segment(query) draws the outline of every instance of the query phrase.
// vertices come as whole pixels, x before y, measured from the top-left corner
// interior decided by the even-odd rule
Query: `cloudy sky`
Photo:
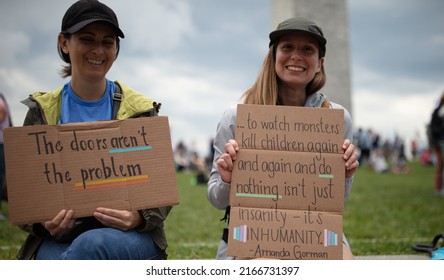
[[[119,80],[163,104],[161,114],[169,116],[173,146],[182,139],[189,147],[194,146],[203,156],[207,153],[209,139],[214,136],[217,124],[225,108],[237,103],[241,95],[254,81],[267,51],[269,32],[275,28],[272,24],[271,0],[180,0],[132,0],[128,1],[102,0],[117,12],[121,28],[127,37],[121,42],[121,52],[108,76],[110,80]],[[352,111],[355,127],[371,128],[382,134],[383,138],[392,139],[397,133],[407,141],[417,137],[425,144],[425,127],[436,101],[444,90],[444,0],[347,0],[350,42],[350,54],[352,81]],[[57,74],[63,64],[56,51],[56,40],[64,12],[74,1],[38,0],[6,0],[0,2],[0,38],[0,90],[8,97],[15,125],[21,125],[28,108],[19,102],[35,91],[46,91],[54,89],[66,82]]]

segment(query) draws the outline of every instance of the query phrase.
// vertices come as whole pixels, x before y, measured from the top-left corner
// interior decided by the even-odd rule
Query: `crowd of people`
[[[396,135],[393,140],[387,139],[382,139],[377,131],[370,129],[365,130],[359,127],[355,132],[354,141],[360,155],[359,160],[361,168],[366,167],[370,168],[378,173],[386,173],[403,174],[413,171],[408,163],[415,160],[424,166],[431,166],[435,168],[433,185],[435,196],[444,197],[444,105],[444,93],[439,103],[434,110],[426,125],[427,139],[420,145],[419,137],[415,137],[408,142],[408,148],[404,139]]]
[[[420,140],[418,136],[410,140],[408,148],[406,142],[400,137],[396,135],[392,141],[388,139],[383,140],[377,131],[370,129],[364,130],[362,127],[357,129],[354,136],[354,142],[360,154],[359,160],[361,167],[366,166],[379,173],[385,173],[389,172],[397,174],[406,173],[412,171],[408,163],[410,161],[417,161],[424,166],[430,166],[435,167],[433,188],[436,196],[444,197],[444,98],[444,92],[433,109],[426,126],[426,141],[420,143]],[[407,149],[410,153],[407,157]]]
[[[179,141],[174,147],[173,151],[175,166],[177,172],[191,172],[195,175],[192,180],[192,185],[203,185],[207,184],[209,175],[210,169],[209,169],[212,163],[214,152],[213,144],[213,140],[210,138],[209,145],[209,149],[207,155],[201,156],[197,150],[193,148],[191,148],[183,141]]]
[[[407,165],[408,161],[406,150],[406,144],[404,139],[397,135],[396,134],[393,140],[387,139],[383,139],[376,130],[359,128],[355,132],[354,141],[359,153],[359,162],[361,167],[366,166],[373,169],[375,172],[382,173],[392,172],[398,174],[411,172],[411,168]],[[412,151],[412,156],[417,157],[417,150]],[[412,143],[416,143],[416,141],[412,139]]]

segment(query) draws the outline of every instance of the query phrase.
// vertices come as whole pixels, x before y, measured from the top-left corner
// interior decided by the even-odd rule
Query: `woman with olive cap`
[[[115,13],[107,6],[95,0],[82,0],[74,3],[66,12],[62,21],[61,31],[58,37],[58,52],[63,61],[67,63],[62,73],[63,78],[71,76],[71,80],[56,90],[49,92],[36,92],[22,102],[30,108],[23,125],[59,124],[152,116],[157,115],[158,108],[154,102],[122,83],[108,80],[106,76],[118,55],[120,47],[120,39],[125,37],[120,28]],[[165,259],[167,245],[163,225],[171,207],[166,207],[136,211],[131,211],[98,207],[91,217],[73,219],[73,209],[62,209],[51,221],[21,226],[21,228],[30,233],[18,254],[19,259],[93,259]],[[116,92],[121,95],[120,102],[113,103],[113,97]]]
[[[349,194],[352,186],[353,176],[359,165],[358,156],[352,143],[352,121],[349,112],[341,105],[328,101],[326,96],[319,92],[325,83],[326,77],[323,65],[326,51],[326,40],[320,27],[312,21],[302,18],[291,18],[280,23],[275,31],[270,33],[269,50],[265,58],[260,72],[254,84],[242,95],[243,104],[296,106],[307,107],[324,107],[344,110],[344,141],[342,146],[345,169],[345,199]],[[226,110],[218,125],[216,135],[214,139],[214,147],[215,151],[213,164],[208,185],[208,199],[215,208],[223,210],[230,206],[229,200],[233,166],[239,146],[235,140],[236,114],[236,106]],[[227,255],[227,227],[218,247],[217,259],[234,259]],[[344,236],[343,255],[344,259],[352,259],[353,255]]]

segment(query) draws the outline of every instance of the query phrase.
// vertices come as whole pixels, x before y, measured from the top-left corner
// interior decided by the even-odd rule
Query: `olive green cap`
[[[271,32],[269,35],[270,41],[269,46],[273,45],[281,37],[291,32],[300,31],[308,33],[312,35],[316,38],[319,43],[320,52],[323,57],[325,54],[327,40],[324,36],[322,29],[314,22],[302,17],[297,17],[295,18],[291,18],[284,21],[279,24],[276,30]]]

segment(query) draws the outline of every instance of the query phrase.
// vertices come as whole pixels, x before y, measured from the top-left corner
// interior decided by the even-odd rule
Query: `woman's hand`
[[[44,222],[42,224],[51,235],[51,236],[56,237],[61,237],[69,233],[73,227],[74,224],[76,219],[74,218],[73,217],[73,210],[61,210],[56,216],[53,220]]]
[[[133,229],[141,224],[143,218],[141,214],[137,211],[117,210],[108,208],[98,207],[94,213],[93,216],[100,222],[105,226],[115,228],[123,231],[127,231]]]
[[[239,150],[239,146],[235,140],[232,139],[228,141],[228,142],[225,146],[225,153],[221,155],[217,161],[216,161],[220,176],[223,181],[227,183],[231,183],[233,166],[233,162],[236,158],[237,151]]]
[[[343,144],[342,147],[344,151],[343,158],[345,161],[345,177],[347,178],[352,177],[359,166],[358,158],[358,154],[355,150],[355,146],[353,145],[349,139],[345,139]]]

